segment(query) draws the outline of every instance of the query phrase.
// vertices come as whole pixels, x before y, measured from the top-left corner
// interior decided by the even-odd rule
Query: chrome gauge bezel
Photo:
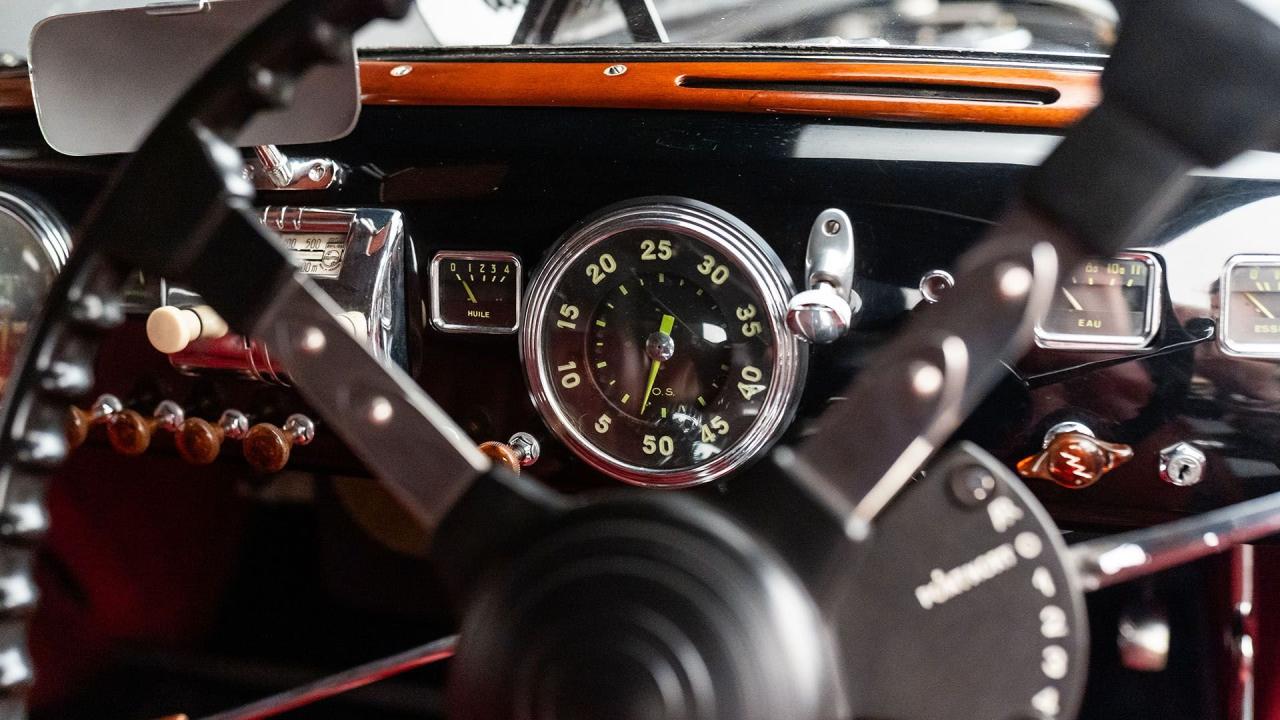
[[[1237,267],[1244,264],[1271,267],[1280,266],[1280,254],[1240,254],[1231,257],[1224,266],[1219,283],[1219,302],[1220,314],[1218,340],[1219,347],[1224,354],[1235,357],[1272,360],[1280,358],[1280,343],[1233,343],[1230,336],[1230,307],[1231,275]]]
[[[1141,336],[1094,336],[1046,332],[1042,327],[1043,319],[1037,320],[1034,332],[1036,346],[1046,349],[1090,351],[1140,351],[1148,348],[1158,333],[1161,326],[1163,314],[1163,267],[1154,254],[1149,252],[1127,251],[1115,253],[1108,258],[1128,260],[1141,262],[1148,267],[1149,277],[1146,300],[1148,311],[1145,315]]]
[[[70,232],[67,226],[56,213],[36,198],[20,191],[0,188],[0,212],[11,217],[27,230],[45,252],[46,257],[57,274],[64,267],[69,257],[71,247]]]
[[[438,252],[431,261],[429,269],[430,280],[431,324],[438,331],[449,333],[509,335],[517,332],[522,324],[523,266],[518,255],[504,251],[461,251],[443,250]],[[515,320],[512,326],[491,326],[461,323],[450,323],[442,316],[440,299],[441,285],[439,271],[440,264],[446,260],[475,260],[485,262],[500,262],[512,264],[515,270],[514,296],[515,300]]]
[[[680,198],[644,198],[605,209],[561,239],[535,274],[529,286],[520,333],[520,348],[532,401],[554,434],[590,466],[618,480],[642,487],[671,489],[686,488],[719,479],[756,459],[780,437],[793,419],[807,367],[807,348],[786,326],[787,304],[795,289],[780,259],[758,234],[729,213],[704,203]],[[583,254],[620,233],[637,229],[662,229],[682,233],[712,247],[744,273],[765,309],[774,341],[774,378],[755,422],[737,442],[706,461],[691,467],[667,469],[647,468],[616,459],[594,443],[574,426],[555,394],[542,339],[551,297],[567,272]]]

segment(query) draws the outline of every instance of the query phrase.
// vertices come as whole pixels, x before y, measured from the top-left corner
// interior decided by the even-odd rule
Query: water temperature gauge
[[[518,330],[521,313],[522,270],[518,255],[502,252],[464,252],[442,251],[433,258],[430,268],[432,307],[432,326],[444,332],[498,334],[510,334]]]
[[[1161,266],[1154,256],[1148,253],[1127,252],[1105,258],[1088,258],[1062,277],[1048,312],[1035,328],[1036,340],[1040,347],[1079,350],[1133,350],[1147,347],[1159,329],[1162,287]]]

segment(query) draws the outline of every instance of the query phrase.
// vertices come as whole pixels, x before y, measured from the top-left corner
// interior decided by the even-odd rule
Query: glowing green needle
[[[639,414],[643,415],[650,399],[657,375],[663,362],[659,360],[653,360],[649,372],[647,385]],[[673,315],[663,314],[661,322],[659,332],[669,336],[674,327],[675,319]]]

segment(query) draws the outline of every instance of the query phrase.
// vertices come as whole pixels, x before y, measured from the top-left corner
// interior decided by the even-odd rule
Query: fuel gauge
[[[1223,274],[1220,299],[1222,317],[1220,339],[1223,349],[1229,354],[1256,357],[1280,358],[1280,255],[1238,255],[1229,259]]]
[[[464,252],[442,251],[433,258],[430,268],[432,307],[432,325],[440,331],[458,333],[509,334],[518,329],[521,312],[522,271],[518,255],[502,252]]]

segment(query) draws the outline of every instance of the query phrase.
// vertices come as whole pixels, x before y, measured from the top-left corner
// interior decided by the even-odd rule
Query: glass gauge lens
[[[33,199],[0,191],[0,389],[14,369],[14,361],[40,309],[57,273],[65,262],[69,249],[67,229],[57,219]]]
[[[1088,258],[1062,277],[1049,310],[1036,327],[1036,341],[1041,347],[1096,350],[1141,348],[1149,344],[1158,329],[1161,285],[1161,267],[1152,255],[1145,253],[1124,253],[1110,258]]]
[[[518,329],[521,311],[521,292],[522,276],[520,259],[514,254],[498,252],[439,252],[431,262],[432,324],[441,331],[500,334],[513,333]]]
[[[1228,262],[1222,281],[1221,309],[1223,317],[1220,340],[1225,350],[1234,354],[1268,357],[1280,357],[1280,255],[1235,256]]]
[[[281,234],[282,239],[294,253],[302,268],[303,272],[313,277],[336,278],[340,276],[347,250],[347,233],[291,232]]]
[[[536,401],[551,425],[568,444],[592,464],[621,479],[643,485],[684,486],[712,479],[742,464],[776,437],[793,409],[802,349],[785,327],[785,303],[790,294],[789,282],[771,252],[743,225],[702,205],[638,206],[604,218],[567,240],[533,282],[523,346]]]

